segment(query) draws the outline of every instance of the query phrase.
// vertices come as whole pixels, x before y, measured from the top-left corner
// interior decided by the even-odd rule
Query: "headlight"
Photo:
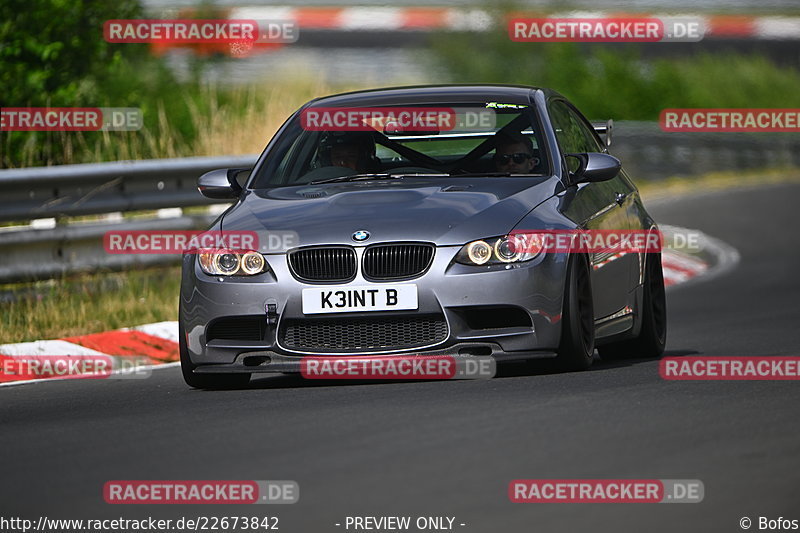
[[[521,233],[473,241],[465,245],[457,254],[455,260],[459,263],[469,265],[501,264],[525,262],[533,259],[541,253],[543,246],[542,238],[534,233]]]
[[[241,263],[241,268],[244,273],[248,275],[254,275],[263,272],[265,264],[264,258],[260,253],[253,251],[248,251],[242,256]]]
[[[234,276],[235,275],[256,275],[266,271],[268,267],[262,254],[256,251],[236,251],[220,249],[202,249],[198,251],[198,257],[201,270],[207,274],[212,275]]]
[[[515,245],[513,239],[501,238],[496,241],[493,249],[496,258],[502,262],[509,263],[518,261],[522,254],[520,250]]]
[[[491,259],[492,249],[485,241],[480,240],[478,241],[473,241],[466,246],[467,256],[468,260],[474,264],[481,265],[486,263]]]
[[[225,275],[232,275],[239,269],[240,263],[239,255],[231,252],[226,253],[221,253],[212,255],[212,264],[216,272]]]

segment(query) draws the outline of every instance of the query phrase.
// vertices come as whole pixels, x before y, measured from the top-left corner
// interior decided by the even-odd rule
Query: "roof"
[[[444,102],[459,102],[470,103],[494,101],[517,104],[531,104],[531,94],[540,89],[536,87],[509,85],[496,85],[485,84],[481,85],[428,85],[384,88],[351,92],[322,97],[311,101],[306,105],[325,107],[376,106],[406,104],[434,104]]]

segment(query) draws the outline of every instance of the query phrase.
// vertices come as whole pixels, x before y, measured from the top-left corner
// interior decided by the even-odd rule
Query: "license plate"
[[[405,284],[401,285],[388,285],[346,286],[302,289],[302,310],[304,314],[400,310],[414,310],[418,308],[417,288],[416,284]]]

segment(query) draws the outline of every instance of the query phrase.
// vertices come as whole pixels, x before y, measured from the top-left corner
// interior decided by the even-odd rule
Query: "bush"
[[[205,120],[216,108],[232,99],[226,94],[204,89],[198,81],[204,62],[198,61],[193,71],[196,77],[188,82],[178,82],[161,59],[150,54],[146,44],[110,44],[103,39],[103,25],[106,20],[143,18],[143,12],[138,0],[4,0],[0,6],[0,84],[3,88],[1,105],[9,107],[139,107],[143,112],[144,127],[139,132],[0,132],[0,167],[37,166],[107,160],[191,155],[191,146]]]
[[[506,83],[550,87],[565,95],[591,119],[613,118],[619,120],[657,120],[662,109],[689,107],[800,107],[800,73],[796,69],[779,67],[764,57],[753,55],[704,55],[645,61],[636,45],[609,45],[566,43],[520,43],[511,41],[504,28],[498,28],[482,33],[440,35],[432,44],[436,61],[449,75],[451,81],[459,83]]]

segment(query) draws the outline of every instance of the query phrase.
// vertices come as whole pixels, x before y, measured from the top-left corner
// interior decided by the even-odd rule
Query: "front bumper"
[[[372,319],[405,316],[442,316],[447,325],[447,336],[435,343],[400,349],[327,353],[289,349],[281,342],[282,324],[298,319],[313,320],[321,315],[306,316],[302,313],[301,302],[302,289],[321,285],[299,282],[290,272],[285,254],[266,256],[271,271],[254,277],[225,278],[206,275],[200,269],[193,254],[183,256],[180,315],[181,331],[185,337],[187,353],[198,372],[296,372],[302,357],[308,355],[348,356],[413,354],[492,355],[499,359],[550,354],[557,349],[560,336],[566,256],[559,254],[544,254],[526,263],[477,267],[456,264],[452,261],[460,247],[437,247],[431,267],[422,276],[401,283],[413,283],[417,286],[419,308],[415,311],[343,313],[336,318]],[[264,318],[263,335],[253,340],[208,338],[209,325],[216,321],[235,317]],[[359,272],[353,280],[336,286],[384,284],[389,282],[369,282]],[[268,324],[267,311],[274,308],[273,324]],[[505,316],[514,318],[507,323],[503,322]]]
[[[199,366],[195,369],[195,373],[217,374],[234,373],[301,373],[301,363],[302,357],[294,356],[288,356],[268,351],[242,352],[232,363],[218,364],[207,364]],[[518,352],[504,352],[500,351],[486,352],[476,350],[475,343],[466,343],[452,346],[446,349],[429,352],[415,352],[414,356],[435,355],[448,355],[455,358],[468,356],[466,354],[480,353],[480,357],[489,355],[499,361],[510,361],[519,359],[550,358],[555,357],[555,353],[550,351]],[[491,347],[487,344],[487,348]]]

